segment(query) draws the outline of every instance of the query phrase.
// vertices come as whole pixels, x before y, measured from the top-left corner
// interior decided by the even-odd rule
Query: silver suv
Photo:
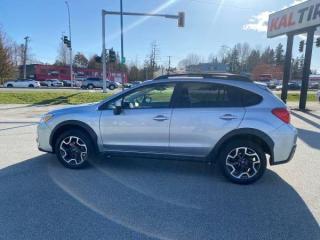
[[[103,80],[101,78],[97,78],[91,77],[93,78],[88,78],[82,82],[81,88],[86,89],[103,88]],[[114,82],[106,80],[106,87],[110,89],[111,90],[113,90],[118,87],[118,84]]]
[[[290,114],[285,104],[280,100],[265,86],[254,83],[248,79],[240,76],[228,74],[212,74],[208,75],[188,75],[164,76],[119,93],[108,98],[102,102],[67,108],[50,112],[43,117],[38,127],[38,148],[43,151],[55,153],[62,164],[69,168],[81,168],[87,165],[98,153],[117,154],[132,156],[142,156],[201,161],[218,163],[226,177],[233,182],[243,184],[251,183],[259,179],[265,171],[268,160],[271,165],[283,164],[291,160],[296,148],[297,131],[290,123]]]

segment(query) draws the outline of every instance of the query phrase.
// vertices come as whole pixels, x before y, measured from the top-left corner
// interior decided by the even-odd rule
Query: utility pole
[[[27,76],[26,72],[26,68],[27,56],[28,42],[30,38],[27,36],[23,39],[25,39],[24,54],[24,62],[23,60],[24,68],[24,73],[23,78],[26,79],[26,74]]]
[[[171,69],[171,57],[173,56],[168,56],[168,69],[167,73],[169,76]]]
[[[120,0],[120,17],[121,33],[121,59],[120,64],[121,78],[122,90],[124,90],[124,70],[123,66],[124,62],[124,54],[123,37],[123,2],[124,1]]]
[[[70,8],[68,2],[69,1],[65,1],[66,7],[67,5],[68,15],[69,30],[69,34],[70,48],[69,47],[70,55],[70,73],[71,87],[75,86],[74,85],[73,80],[73,68],[72,64],[73,66],[72,51],[72,46],[71,31],[71,27],[70,12]]]
[[[102,57],[103,77],[102,75],[103,83],[103,92],[105,93],[107,92],[106,87],[106,71],[107,73],[106,61],[107,57],[106,56],[106,51],[105,34],[105,13],[103,9],[102,11]]]

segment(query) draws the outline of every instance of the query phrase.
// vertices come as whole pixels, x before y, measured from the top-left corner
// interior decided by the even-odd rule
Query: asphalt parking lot
[[[269,168],[264,177],[254,185],[240,186],[227,182],[217,169],[205,164],[173,161],[162,161],[151,159],[128,159],[121,158],[97,159],[93,167],[83,170],[70,170],[63,167],[56,161],[55,156],[38,152],[36,144],[36,125],[40,115],[56,106],[0,105],[0,239],[170,239],[233,239],[275,240],[279,239],[302,240],[320,240],[320,104],[314,103],[310,108],[314,111],[307,112],[293,111],[292,121],[299,131],[298,147],[294,159],[287,164]]]

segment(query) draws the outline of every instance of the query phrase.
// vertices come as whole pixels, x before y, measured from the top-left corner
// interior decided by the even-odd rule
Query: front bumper
[[[37,143],[39,151],[48,152],[52,153],[53,151],[52,147],[50,144],[50,138],[51,130],[47,124],[42,122],[41,121],[38,125],[37,130]]]

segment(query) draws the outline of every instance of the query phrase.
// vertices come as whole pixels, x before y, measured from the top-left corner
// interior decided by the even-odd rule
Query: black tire
[[[110,86],[109,84],[109,89],[112,90],[114,90],[116,88],[115,85],[111,84]]]
[[[12,88],[14,86],[12,84],[8,84],[7,87],[8,88]]]
[[[31,88],[34,88],[34,85],[31,84],[27,87]]]
[[[266,169],[267,164],[266,155],[265,153],[259,145],[251,141],[247,140],[235,140],[225,145],[220,154],[219,161],[220,166],[225,177],[232,182],[238,184],[250,184],[255,182],[262,177]],[[252,155],[250,156],[246,154]]]
[[[94,89],[94,86],[92,84],[88,84],[87,87],[87,89]]]
[[[57,139],[55,146],[55,152],[58,159],[61,163],[63,165],[68,168],[75,169],[79,169],[87,167],[95,155],[93,144],[91,138],[85,132],[78,130],[71,130],[69,131],[63,132]],[[82,155],[82,159],[78,153],[76,158],[79,159],[77,160],[73,160],[68,163],[64,158],[63,155],[64,155],[62,150],[60,150],[61,145],[67,152],[67,150],[63,143],[64,139],[67,143],[70,137],[72,137],[71,141],[75,141],[74,137],[80,139],[79,143],[81,144],[85,144],[86,148],[86,154]],[[72,157],[71,156],[72,152],[68,152],[71,155],[67,155],[64,157],[68,160],[67,158],[74,158]],[[81,147],[81,151],[84,151],[84,147],[82,145]],[[79,164],[76,162],[79,160]]]

